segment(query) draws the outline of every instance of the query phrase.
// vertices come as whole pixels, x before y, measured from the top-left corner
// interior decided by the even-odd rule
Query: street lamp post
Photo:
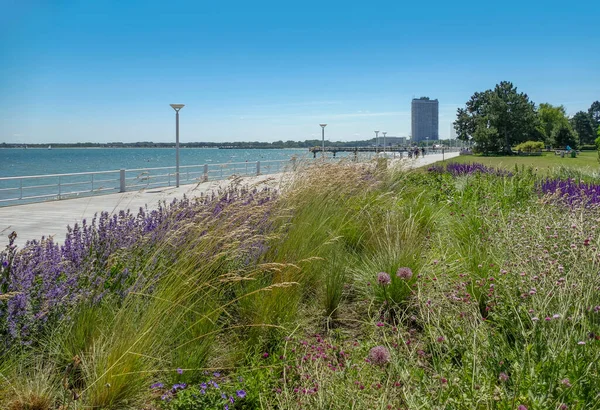
[[[383,151],[385,157],[386,149],[386,136],[387,132],[382,132],[383,136]]]
[[[170,105],[176,112],[176,187],[179,187],[180,183],[179,162],[180,164],[179,149],[179,111],[186,105],[182,104],[170,104]]]
[[[325,150],[324,135],[324,131],[327,124],[319,124],[322,128],[322,157],[324,160],[325,156]]]
[[[378,137],[379,131],[374,131],[376,135],[376,145],[375,149],[376,148],[375,152],[377,155],[378,149]]]

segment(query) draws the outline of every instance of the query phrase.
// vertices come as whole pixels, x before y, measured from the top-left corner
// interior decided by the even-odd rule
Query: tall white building
[[[432,100],[427,97],[420,97],[422,98],[412,100],[411,111],[411,117],[412,121],[411,125],[412,133],[412,142],[418,142],[428,140],[439,140],[439,103],[437,99]]]

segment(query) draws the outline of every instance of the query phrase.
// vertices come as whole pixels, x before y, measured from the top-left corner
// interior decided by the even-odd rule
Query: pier
[[[355,158],[357,158],[359,153],[374,153],[378,154],[391,153],[400,153],[401,159],[406,152],[408,156],[409,149],[405,147],[386,147],[385,149],[382,147],[325,147],[325,150],[321,147],[312,147],[308,149],[313,154],[313,158],[316,158],[317,154],[322,152],[329,153],[333,153],[334,158],[338,152],[345,152],[354,153]],[[426,154],[443,154],[457,151],[453,148],[435,149],[431,148],[426,148]]]

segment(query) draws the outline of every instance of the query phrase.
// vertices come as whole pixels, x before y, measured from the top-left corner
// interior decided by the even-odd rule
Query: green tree
[[[510,153],[512,145],[529,140],[539,139],[539,132],[536,128],[538,122],[534,103],[530,101],[528,96],[523,93],[519,93],[512,83],[504,81],[496,85],[494,89],[475,93],[467,103],[465,108],[459,108],[457,112],[457,118],[454,124],[459,139],[466,141],[472,138],[475,142],[479,150],[483,152],[502,151]]]
[[[578,135],[581,144],[593,144],[596,137],[596,135],[591,117],[589,114],[582,111],[578,111],[571,119],[570,122],[573,129]]]
[[[594,129],[598,129],[600,126],[600,101],[596,101],[592,103],[590,108],[588,109],[588,113],[591,119]]]
[[[538,114],[539,122],[538,129],[545,143],[552,146],[554,142],[552,137],[556,129],[564,126],[569,123],[564,106],[554,106],[548,103],[543,103],[539,105]]]
[[[560,147],[565,147],[568,145],[572,148],[577,148],[579,144],[578,137],[571,127],[569,123],[559,125],[553,131],[552,137],[555,146]]]

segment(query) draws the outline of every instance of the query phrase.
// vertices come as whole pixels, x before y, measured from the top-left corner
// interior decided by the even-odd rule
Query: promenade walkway
[[[65,237],[67,225],[72,225],[85,219],[91,220],[95,214],[105,211],[112,213],[127,209],[137,212],[140,207],[146,206],[150,209],[155,208],[160,201],[168,201],[185,196],[192,197],[224,187],[231,183],[230,179],[190,185],[185,185],[178,188],[168,187],[74,199],[51,201],[39,203],[4,207],[0,208],[0,247],[4,248],[8,242],[8,235],[15,230],[18,236],[16,242],[17,246],[23,246],[28,240],[39,239],[43,236],[53,236],[56,241],[62,242]],[[416,160],[402,159],[409,167],[421,167],[442,160],[442,154],[432,154]],[[280,174],[254,177],[246,177],[242,179],[243,183],[258,184],[270,181],[275,184]],[[457,153],[445,153],[446,160],[459,155]]]

